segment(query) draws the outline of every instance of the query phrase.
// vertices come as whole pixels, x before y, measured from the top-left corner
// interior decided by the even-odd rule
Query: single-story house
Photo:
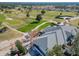
[[[33,44],[32,48],[29,49],[29,53],[34,56],[36,56],[39,55],[37,56],[43,55],[47,55],[48,54],[48,50],[52,49],[55,45],[59,45],[66,44],[69,40],[73,40],[73,39],[77,32],[77,28],[73,26],[67,25],[60,25],[58,26],[49,27],[45,28],[42,32],[44,32],[38,37],[36,39],[33,43]],[[41,52],[40,53],[40,51],[41,51]]]

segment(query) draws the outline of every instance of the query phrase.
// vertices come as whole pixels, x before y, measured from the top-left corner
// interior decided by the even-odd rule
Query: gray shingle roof
[[[75,29],[78,29],[76,27],[72,26],[58,26],[54,27],[48,27],[43,30],[45,32],[40,36],[38,37],[36,41],[33,42],[36,44],[45,52],[48,51],[45,49],[52,49],[55,45],[56,44],[63,45],[61,44],[67,43],[67,40],[68,36],[72,35],[70,34],[76,35],[76,33]]]

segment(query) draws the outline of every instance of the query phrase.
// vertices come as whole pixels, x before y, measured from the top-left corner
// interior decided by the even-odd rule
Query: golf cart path
[[[6,26],[8,28],[21,34],[25,34],[24,33],[17,30],[11,27],[5,23],[2,23],[2,25]]]
[[[48,22],[43,22],[43,23],[37,26],[33,29],[32,30],[32,31],[36,30],[43,25],[47,23]]]

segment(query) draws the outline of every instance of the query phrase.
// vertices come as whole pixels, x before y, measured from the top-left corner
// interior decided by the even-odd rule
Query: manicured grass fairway
[[[42,30],[45,28],[50,25],[50,23],[46,23],[37,29]]]
[[[26,17],[23,18],[24,17],[20,18],[18,17],[19,14],[21,14],[20,12],[19,14],[16,15],[15,11],[14,14],[8,14],[7,13],[6,14],[4,13],[4,14],[0,14],[0,22],[7,22],[9,26],[15,27],[14,28],[18,29],[19,31],[21,31],[21,32],[30,32],[30,31],[39,25],[46,21],[53,20],[59,22],[65,21],[63,19],[55,19],[55,17],[60,14],[60,11],[46,11],[45,15],[44,15],[43,20],[38,23],[30,23],[33,22],[35,20],[37,14],[39,14],[41,10],[33,10],[30,12],[30,16],[33,16],[29,18],[26,18]],[[17,34],[18,33],[10,30],[6,31],[5,33],[0,34],[0,41],[2,41],[2,40],[9,40],[9,39],[12,39],[18,37],[18,35],[21,36],[19,33]],[[62,12],[62,15],[69,15],[69,16],[75,16],[75,12]],[[48,26],[50,26],[50,23],[47,23],[38,28],[38,30],[42,30]],[[5,16],[7,16],[8,18],[12,18],[13,20],[9,20],[8,19],[6,20],[6,17]],[[77,23],[73,21],[72,23],[75,23],[74,26],[75,24],[78,24],[78,20]],[[4,26],[0,26],[0,28],[3,28]],[[22,14],[27,14],[22,12]],[[4,15],[6,15],[4,16]],[[44,21],[44,20],[46,20]],[[25,19],[24,18],[25,18]]]
[[[35,28],[37,26],[43,23],[45,21],[40,21],[40,22],[32,24],[31,23],[27,25],[26,25],[18,30],[20,30],[20,31],[24,32],[28,32]],[[42,30],[48,26],[52,25],[50,24],[52,23],[47,23],[49,22],[46,23],[38,28],[38,30]],[[54,25],[54,24],[53,23],[53,25]]]
[[[5,20],[5,19],[4,15],[0,15],[0,21],[8,22],[10,26],[12,26],[16,28],[16,27],[20,27],[19,28],[18,30],[24,32],[28,32],[35,28],[37,26],[44,22],[45,21],[42,21],[38,23],[31,24],[32,20],[35,20],[37,14],[39,14],[41,10],[32,10],[30,13],[30,15],[34,17],[33,19],[28,19],[26,18],[25,20],[17,18],[16,20],[16,17],[18,15],[14,14],[10,14],[9,16],[7,15],[9,17],[12,16],[12,19],[14,20]],[[45,15],[44,15],[43,19],[48,20],[53,20],[59,22],[65,21],[62,19],[55,19],[56,16],[60,14],[61,11],[46,11]],[[73,12],[62,12],[62,15],[66,15],[73,16],[76,14]],[[44,28],[50,24],[45,23],[47,24],[44,25],[40,28],[38,29],[40,30]],[[16,16],[14,16],[11,15],[15,15]],[[32,18],[31,16],[30,18]],[[24,12],[24,14],[25,14],[25,13]]]
[[[52,26],[56,24],[53,23],[52,24],[48,22],[46,23],[37,29],[42,30],[48,26]]]
[[[48,20],[52,19],[53,20],[59,22],[65,21],[62,19],[55,19],[56,16],[60,14],[60,11],[46,11],[45,15],[44,15],[43,19]],[[41,22],[32,24],[30,22],[27,26],[27,24],[22,27],[19,29],[17,30],[24,32],[28,32],[35,28],[37,26],[41,24],[42,22],[43,24],[42,20]],[[36,14],[37,16],[38,12],[39,14],[41,10],[36,11],[38,10],[32,10],[31,14],[30,12],[31,16],[35,17]],[[76,14],[73,12],[62,12],[62,15],[66,15],[73,16]],[[38,30],[42,30],[43,29],[49,25],[51,24],[47,23],[38,28]]]
[[[5,16],[2,14],[0,14],[0,22],[6,21],[5,20]]]
[[[46,21],[41,20],[43,21],[41,21],[37,23],[32,23],[33,21],[27,25],[27,24],[19,29],[17,30],[24,32],[28,32],[35,28],[37,26],[43,23],[44,22]]]
[[[16,19],[12,20],[7,20],[9,21],[6,20],[5,22],[8,22],[8,25],[18,27],[16,26],[20,26],[18,25],[25,23],[21,20],[17,20]]]

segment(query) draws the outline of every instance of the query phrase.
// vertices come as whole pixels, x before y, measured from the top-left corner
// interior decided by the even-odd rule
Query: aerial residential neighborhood
[[[79,56],[79,3],[75,2],[44,2],[0,2],[0,56]]]

